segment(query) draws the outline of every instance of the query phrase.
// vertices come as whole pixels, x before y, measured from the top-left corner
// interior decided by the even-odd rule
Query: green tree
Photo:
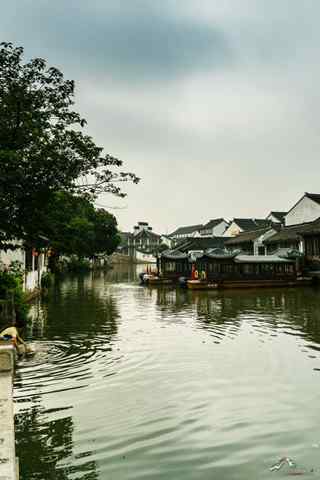
[[[111,254],[117,247],[120,241],[118,234],[116,217],[102,209],[96,210],[91,202],[85,198],[79,197],[66,192],[58,192],[51,195],[50,199],[41,212],[41,236],[45,236],[49,239],[49,243],[57,255],[76,255],[80,258],[87,257],[92,257],[100,253]],[[40,240],[34,239],[34,243],[41,247],[41,237]]]
[[[10,43],[0,43],[0,222],[1,226],[0,245],[7,244],[15,238],[31,240],[41,232],[41,211],[50,200],[52,192],[65,191],[93,199],[99,194],[107,192],[121,197],[125,196],[119,183],[130,181],[137,183],[139,180],[134,173],[118,171],[123,161],[103,152],[103,148],[96,145],[91,137],[82,132],[87,122],[77,112],[73,111],[75,86],[73,81],[64,79],[63,75],[57,68],[47,67],[46,61],[39,57],[23,63],[23,47],[16,47]]]

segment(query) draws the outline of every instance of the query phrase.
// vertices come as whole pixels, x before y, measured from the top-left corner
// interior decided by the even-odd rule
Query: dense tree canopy
[[[96,146],[92,138],[82,132],[86,122],[78,113],[72,110],[74,103],[74,82],[64,79],[63,75],[57,68],[47,67],[45,60],[39,58],[23,63],[23,48],[14,46],[10,43],[1,43],[0,48],[0,227],[0,245],[15,238],[25,239],[33,238],[41,231],[42,211],[45,206],[50,204],[52,192],[68,192],[91,200],[101,193],[106,192],[121,196],[125,196],[118,182],[132,181],[136,183],[139,179],[133,173],[118,171],[122,164],[121,160],[103,152],[103,148]],[[86,227],[78,225],[79,229]]]
[[[117,229],[117,223],[114,216],[102,209],[96,210],[88,200],[63,192],[59,192],[51,195],[50,201],[46,205],[41,212],[41,235],[39,239],[35,238],[31,243],[41,246],[41,238],[48,237],[52,248],[56,254],[63,254],[68,255],[75,254],[79,257],[92,257],[100,253],[111,254],[117,247],[120,241]]]

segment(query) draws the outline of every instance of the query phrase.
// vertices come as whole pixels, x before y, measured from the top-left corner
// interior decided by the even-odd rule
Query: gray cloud
[[[232,62],[232,52],[222,31],[217,24],[205,25],[191,19],[182,20],[165,9],[156,8],[156,2],[146,1],[129,1],[123,9],[120,1],[99,2],[90,3],[86,0],[70,1],[46,1],[38,2],[36,10],[33,6],[35,1],[23,0],[18,4],[25,12],[15,18],[16,28],[22,28],[29,39],[33,39],[34,47],[40,39],[49,51],[59,51],[64,60],[81,69],[93,69],[117,80],[126,82],[152,80],[163,81],[193,71],[217,68]]]
[[[128,229],[139,219],[150,221],[158,231],[170,230],[180,224],[199,223],[215,216],[264,216],[270,209],[281,210],[289,208],[304,191],[318,191],[319,105],[318,85],[320,78],[320,68],[317,61],[320,38],[318,26],[320,3],[316,0],[229,0],[224,1],[198,0],[139,0],[79,0],[57,1],[13,0],[3,6],[0,26],[2,38],[25,46],[26,56],[43,56],[62,69],[67,77],[76,79],[77,107],[89,121],[88,132],[111,153],[123,159],[127,170],[135,171],[143,180],[139,186],[128,186],[129,197],[122,202],[108,197],[100,199],[107,205],[129,205],[125,210],[115,211],[122,227]]]

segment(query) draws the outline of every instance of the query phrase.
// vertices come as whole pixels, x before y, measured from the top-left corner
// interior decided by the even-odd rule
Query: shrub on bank
[[[75,257],[77,256],[71,256],[68,261],[67,266],[67,270],[70,272],[74,273],[90,271],[92,267],[90,261],[86,259]]]
[[[12,262],[9,269],[2,266],[0,270],[0,299],[13,303],[15,314],[26,321],[30,307],[26,300],[26,296],[23,290],[23,271],[19,262]]]

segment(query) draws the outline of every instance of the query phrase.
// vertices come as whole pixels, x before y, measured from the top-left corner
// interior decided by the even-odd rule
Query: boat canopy
[[[302,256],[302,254],[296,250],[288,249],[280,249],[276,254],[270,255],[248,255],[242,254],[239,250],[231,252],[218,248],[208,250],[204,253],[196,252],[185,253],[178,250],[167,250],[161,253],[161,258],[171,261],[186,260],[193,262],[206,258],[216,260],[231,260],[237,263],[261,263],[265,264],[270,263],[294,263],[296,259]]]
[[[303,253],[295,249],[289,248],[279,248],[275,253],[275,255],[279,256],[281,258],[290,259],[294,259],[301,258],[305,255]]]
[[[163,252],[162,251],[161,257],[170,260],[181,260],[189,258],[187,253],[184,253],[178,250],[167,250]]]
[[[209,249],[205,252],[204,256],[206,256],[213,259],[233,259],[241,252],[238,250],[231,252],[224,250],[220,248],[217,248],[213,249]]]
[[[240,255],[242,254],[235,256],[234,261],[236,263],[263,263],[265,264],[270,263],[295,263],[295,259],[283,258],[277,255]]]

